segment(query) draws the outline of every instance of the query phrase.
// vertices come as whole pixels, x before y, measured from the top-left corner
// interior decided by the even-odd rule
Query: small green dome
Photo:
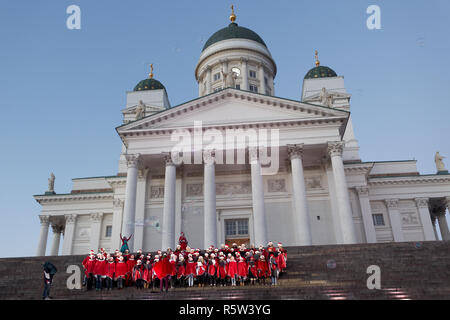
[[[238,26],[238,24],[233,22],[226,27],[218,31],[211,36],[206,42],[202,50],[203,52],[207,48],[215,43],[223,40],[234,39],[238,38],[241,39],[246,39],[255,41],[263,45],[267,48],[265,43],[260,36],[253,31],[247,28]]]
[[[165,89],[165,87],[157,80],[152,78],[148,78],[139,82],[134,89],[134,91],[153,90],[161,89]]]
[[[321,78],[333,77],[337,77],[337,75],[335,71],[328,67],[324,66],[318,66],[308,71],[304,79]]]

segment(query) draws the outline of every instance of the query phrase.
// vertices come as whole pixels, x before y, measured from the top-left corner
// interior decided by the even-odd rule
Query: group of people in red
[[[82,263],[85,271],[85,279],[84,284],[89,291],[94,288],[98,291],[105,289],[109,291],[115,287],[119,289],[134,285],[138,289],[159,287],[161,291],[168,291],[169,286],[173,288],[178,287],[191,287],[195,285],[202,287],[206,285],[213,286],[242,285],[266,284],[266,279],[271,278],[271,285],[276,285],[280,274],[286,269],[287,257],[287,252],[279,242],[276,247],[271,241],[265,247],[261,246],[257,248],[252,245],[248,248],[244,245],[234,244],[230,246],[222,244],[219,248],[212,246],[204,250],[190,248],[183,232],[179,239],[179,244],[173,252],[170,247],[165,251],[158,250],[154,257],[151,253],[143,254],[141,249],[134,254],[126,248],[122,251],[117,249],[114,254],[107,253],[103,248],[96,255],[92,249]]]

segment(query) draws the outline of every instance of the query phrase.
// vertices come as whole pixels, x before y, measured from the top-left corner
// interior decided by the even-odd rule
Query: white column
[[[63,226],[56,224],[52,224],[53,238],[51,250],[50,255],[53,256],[58,256],[60,243],[61,234],[63,229]]]
[[[69,215],[65,215],[65,219],[64,236],[63,244],[62,255],[71,255],[72,253],[73,240],[75,231],[75,224],[77,216],[78,215],[72,214],[67,214]]]
[[[266,85],[265,80],[264,67],[262,63],[259,63],[258,65],[258,69],[260,85],[260,91],[258,91],[262,94],[266,94]]]
[[[214,151],[210,150],[205,150],[203,154],[204,162],[204,222],[204,248],[207,248],[211,245],[217,247],[217,225],[216,206],[215,163],[215,155]]]
[[[293,196],[294,207],[295,211],[293,215],[293,222],[295,233],[296,245],[302,246],[312,245],[312,240],[311,227],[309,213],[307,203],[306,191],[302,159],[303,157],[303,143],[298,145],[288,145],[287,148],[289,157],[291,161],[291,167],[293,191],[292,198]]]
[[[94,252],[98,252],[98,250],[100,246],[101,226],[102,223],[103,213],[93,213],[90,215],[91,223],[90,246],[90,250],[94,250]]]
[[[435,239],[438,240],[439,240],[439,236],[437,232],[436,224],[436,220],[437,220],[436,216],[432,215],[431,217],[432,225],[434,233]]]
[[[375,228],[372,215],[369,197],[369,188],[365,186],[357,187],[356,190],[357,191],[360,205],[366,238],[367,243],[377,243]]]
[[[428,241],[432,241],[437,240],[434,232],[430,213],[429,209],[428,198],[416,198],[415,200],[417,205],[420,217],[422,224],[424,235],[425,240]]]
[[[342,157],[344,142],[328,142],[328,152],[331,158],[331,161],[335,186],[336,199],[338,208],[340,223],[342,231],[343,243],[346,244],[352,244],[357,243],[355,228],[353,220],[349,194],[345,174]]]
[[[446,208],[444,207],[442,215],[438,216],[439,225],[442,237],[442,240],[450,241],[450,234],[446,217]],[[445,204],[449,212],[450,212],[450,197],[446,197],[445,202]]]
[[[446,202],[444,205],[440,206],[435,209],[435,214],[437,218],[439,225],[440,231],[442,238],[443,241],[449,241],[450,239],[450,234],[446,217],[446,206],[449,207],[449,211],[450,209],[450,198],[446,198]]]
[[[37,250],[36,256],[45,256],[48,235],[49,225],[49,216],[45,215],[40,215],[42,216],[39,216],[41,228],[40,233]]]
[[[165,250],[168,248],[175,249],[175,220],[176,198],[176,167],[172,160],[170,155],[165,157],[166,164],[165,173],[164,198],[163,220],[162,229],[162,243],[161,250]]]
[[[133,252],[134,248],[135,217],[136,203],[137,180],[138,172],[138,166],[139,154],[126,154],[127,168],[126,194],[124,206],[124,223],[122,236],[128,237],[133,236],[128,243],[131,252]]]
[[[253,212],[253,216],[254,230],[255,238],[254,243],[257,247],[261,245],[266,246],[268,241],[267,240],[267,231],[265,211],[264,196],[264,190],[263,177],[262,175],[260,161],[258,157],[258,150],[254,148],[250,148],[249,152],[251,165],[251,174],[252,192]]]
[[[401,218],[400,213],[398,208],[398,204],[399,200],[397,199],[386,199],[385,202],[387,207],[392,229],[394,240],[395,242],[399,242],[404,241],[404,239],[402,229]]]
[[[210,66],[207,66],[206,75],[206,94],[208,94],[212,93],[212,71]]]
[[[138,170],[137,194],[136,197],[136,208],[135,225],[134,246],[136,250],[135,251],[139,249],[143,249],[144,230],[145,220],[145,201],[147,178],[148,172],[148,168]]]
[[[113,222],[112,226],[111,245],[111,249],[115,250],[116,249],[120,249],[121,244],[120,235],[122,231],[123,211],[124,201],[120,199],[116,198],[113,201]]]
[[[249,90],[249,86],[248,77],[249,77],[248,72],[248,59],[246,58],[241,58],[241,76],[242,78],[241,89],[244,90],[248,91]],[[265,243],[264,245],[266,245]]]

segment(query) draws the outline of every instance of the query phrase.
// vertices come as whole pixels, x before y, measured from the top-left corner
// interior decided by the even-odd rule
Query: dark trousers
[[[102,288],[102,277],[101,275],[97,275],[95,276],[96,280],[96,288],[97,290],[101,290]]]
[[[112,278],[108,277],[106,277],[105,281],[105,285],[107,289],[111,290],[112,288],[113,282]]]
[[[49,297],[50,293],[51,285],[51,283],[47,283],[47,281],[44,281],[44,285],[43,298],[44,299],[48,297]]]
[[[160,281],[160,289],[162,292],[165,285],[165,290],[167,293],[168,289],[168,284],[170,276],[167,276],[163,278]]]
[[[117,287],[118,289],[122,289],[123,287],[124,279],[121,277],[120,276],[117,280]]]

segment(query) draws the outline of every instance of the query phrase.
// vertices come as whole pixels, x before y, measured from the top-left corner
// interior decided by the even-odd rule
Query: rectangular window
[[[250,91],[257,93],[258,91],[258,87],[254,85],[250,85],[249,88]]]
[[[248,236],[249,233],[248,228],[248,219],[234,219],[230,220],[225,220],[225,232],[226,236]]]
[[[235,235],[237,234],[236,228],[236,224],[234,220],[226,220],[225,229],[226,236]]]
[[[236,84],[236,89],[239,89],[240,91],[240,84]]]
[[[252,78],[256,78],[256,71],[250,70],[249,71],[249,77]]]
[[[223,87],[216,87],[218,88],[213,88],[215,89],[212,91],[217,92],[223,89],[221,88]]]
[[[106,238],[110,238],[112,235],[112,227],[113,226],[109,225],[107,226],[106,227],[105,232],[105,236]]]
[[[372,216],[373,218],[373,222],[375,226],[384,226],[385,224],[383,214],[374,214]]]
[[[219,80],[221,78],[221,74],[219,73],[215,73],[213,78],[215,82],[216,81]]]

